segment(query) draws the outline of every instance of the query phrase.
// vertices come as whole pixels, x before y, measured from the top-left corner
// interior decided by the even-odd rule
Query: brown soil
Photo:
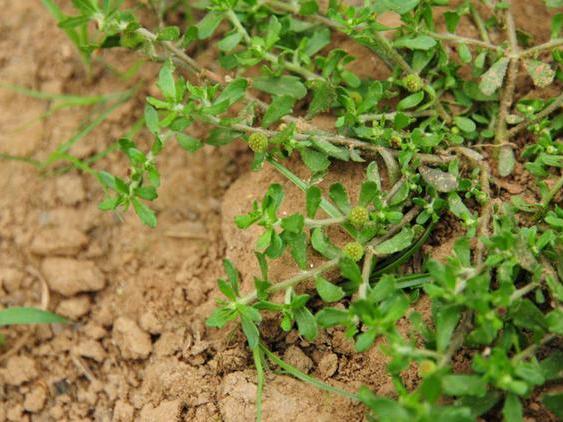
[[[206,329],[205,322],[219,296],[215,284],[222,271],[222,258],[232,258],[242,272],[246,289],[257,267],[250,248],[256,238],[256,231],[234,231],[233,217],[246,211],[271,182],[280,182],[286,189],[286,214],[299,209],[304,197],[271,170],[248,174],[249,157],[236,145],[219,149],[206,148],[190,156],[171,143],[159,161],[163,181],[157,205],[159,225],[155,230],[146,229],[131,212],[121,217],[103,213],[96,208],[103,192],[95,178],[72,171],[59,175],[42,176],[31,166],[13,161],[0,161],[0,309],[9,306],[45,306],[73,320],[66,326],[19,327],[0,330],[8,339],[0,354],[0,421],[176,421],[252,421],[255,410],[255,374],[243,337],[234,326],[222,331]],[[145,96],[155,90],[145,82],[153,80],[158,68],[147,63],[133,80],[126,81],[98,63],[88,77],[73,48],[38,0],[20,1],[0,0],[0,81],[49,92],[89,95],[120,91],[141,81],[141,91],[70,151],[83,159],[107,148],[141,116]],[[294,332],[285,335],[274,321],[266,321],[263,328],[265,338],[288,362],[329,383],[352,391],[365,384],[381,394],[393,395],[393,387],[385,373],[385,358],[377,348],[359,355],[341,330],[327,330],[313,343],[306,342]],[[87,121],[93,109],[77,108],[59,111],[47,119],[38,119],[51,105],[0,88],[0,152],[43,160]],[[362,406],[316,390],[290,377],[269,373],[264,397],[264,421],[361,421],[364,416]],[[340,165],[324,184],[339,180],[349,187],[352,199],[358,197],[354,188],[362,176],[362,165],[351,170]],[[122,73],[135,64],[139,56],[106,51],[104,59]],[[127,167],[121,154],[113,154],[95,165],[121,175]],[[274,279],[282,279],[296,269],[288,257],[273,268]],[[373,76],[382,71],[381,63],[363,61],[361,72]],[[404,376],[408,387],[418,382],[415,367]],[[428,316],[428,303],[422,299],[415,307]],[[214,54],[205,50],[199,59],[212,62]],[[136,139],[147,142],[150,136],[143,132]],[[518,21],[531,31],[530,20]],[[406,331],[409,325],[401,321],[401,328]]]

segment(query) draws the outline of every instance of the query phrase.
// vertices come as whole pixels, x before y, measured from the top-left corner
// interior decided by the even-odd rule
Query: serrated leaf
[[[421,35],[413,38],[406,38],[400,39],[394,42],[394,46],[398,48],[406,48],[412,50],[428,50],[435,46],[437,43],[435,39],[429,36]]]
[[[338,147],[324,139],[318,138],[312,138],[311,141],[316,148],[325,153],[329,156],[336,158],[343,161],[348,161],[350,157],[348,150],[344,147]]]
[[[442,386],[446,394],[453,396],[463,396],[468,395],[482,397],[487,393],[487,383],[484,378],[478,375],[456,375],[447,375],[442,378]]]
[[[201,40],[211,37],[223,19],[224,15],[218,12],[212,11],[205,16],[197,25],[198,34],[198,38]]]
[[[310,169],[312,173],[321,173],[325,171],[330,165],[330,161],[325,153],[308,148],[303,148],[300,152],[301,157],[305,165]]]
[[[309,310],[305,307],[300,307],[294,311],[295,319],[297,323],[298,331],[306,340],[311,341],[315,339],[317,335],[317,323],[315,318]]]
[[[555,75],[555,71],[551,68],[549,64],[536,60],[525,60],[524,65],[528,73],[532,79],[534,84],[538,87],[542,88],[548,86],[553,82]]]
[[[239,32],[235,32],[227,36],[218,42],[217,45],[220,50],[224,52],[229,52],[235,48],[240,42],[242,40],[242,36]]]
[[[401,174],[400,168],[395,158],[389,150],[385,148],[378,149],[378,151],[384,162],[387,169],[387,175],[391,184],[394,184],[399,178]]]
[[[156,227],[157,223],[157,219],[155,214],[153,210],[143,203],[136,198],[133,198],[132,201],[135,212],[143,223],[144,224],[152,228]]]
[[[334,87],[330,82],[322,80],[317,80],[312,83],[313,97],[310,104],[308,109],[307,118],[311,118],[320,113],[328,111],[336,98],[336,91]]]
[[[311,244],[314,249],[322,255],[330,259],[336,258],[340,254],[340,250],[330,242],[330,241],[326,236],[321,228],[317,228],[313,230],[311,237]]]
[[[192,153],[200,149],[203,145],[201,141],[191,136],[181,133],[176,133],[176,138],[181,147],[187,151]]]
[[[279,77],[263,76],[253,79],[253,87],[261,91],[274,95],[285,95],[290,96],[296,99],[302,99],[308,93],[306,88],[298,77],[289,75],[284,75]]]
[[[307,189],[306,194],[306,202],[307,218],[314,218],[319,207],[321,202],[321,195],[322,197],[321,191],[318,187],[312,186]]]
[[[496,90],[502,86],[507,69],[510,59],[503,57],[493,64],[490,69],[481,76],[481,80],[479,84],[479,87],[482,93],[486,95],[492,95]]]
[[[278,121],[284,116],[291,113],[296,100],[295,98],[287,95],[283,95],[278,97],[275,97],[268,107],[263,119],[262,124],[263,127],[268,127],[274,123]]]
[[[172,62],[169,60],[164,63],[160,71],[157,84],[162,93],[167,100],[174,101],[176,98],[176,88],[174,79],[173,74],[173,67]]]
[[[424,166],[420,166],[418,170],[425,182],[427,183],[439,192],[451,192],[455,191],[458,187],[458,183],[456,177],[450,173],[437,169]]]
[[[322,277],[320,276],[315,279],[315,286],[318,293],[322,300],[329,303],[338,301],[342,299],[345,295],[344,290],[340,287],[330,282]]]

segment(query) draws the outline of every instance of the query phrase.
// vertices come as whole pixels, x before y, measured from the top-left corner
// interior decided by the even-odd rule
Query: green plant
[[[41,309],[30,307],[11,307],[0,311],[0,327],[13,325],[32,324],[43,324],[66,323],[66,319],[50,312]],[[0,345],[2,345],[5,341],[4,335],[0,334]]]
[[[508,421],[523,420],[523,402],[554,377],[561,378],[561,353],[543,353],[563,335],[562,241],[563,213],[557,204],[563,182],[562,97],[532,99],[517,95],[517,77],[524,69],[536,87],[560,86],[563,80],[561,44],[562,13],[552,16],[550,40],[539,45],[515,28],[510,1],[483,1],[482,8],[467,0],[443,13],[447,32],[438,31],[433,8],[449,4],[446,0],[403,0],[367,1],[362,7],[331,0],[326,10],[315,0],[281,2],[276,0],[205,0],[184,12],[202,19],[184,29],[165,25],[166,2],[157,2],[161,24],[154,32],[142,26],[133,12],[120,10],[121,1],[74,0],[78,15],[57,17],[60,26],[72,35],[82,53],[98,48],[123,47],[135,49],[162,63],[157,84],[162,95],[148,98],[143,119],[154,140],[150,151],[142,151],[132,139],[121,139],[119,145],[132,164],[127,178],[96,172],[108,194],[99,207],[107,211],[132,206],[144,224],[155,226],[158,218],[145,201],[155,200],[160,181],[157,165],[159,154],[173,138],[190,153],[205,145],[220,146],[244,138],[254,153],[254,170],[270,164],[305,193],[306,209],[301,213],[280,217],[284,194],[281,186],[274,183],[249,213],[235,219],[241,230],[256,224],[264,229],[254,248],[261,269],[252,292],[241,292],[237,270],[232,262],[225,261],[226,278],[218,281],[224,297],[207,323],[220,328],[235,320],[239,321],[253,354],[258,374],[258,419],[266,364],[269,360],[300,380],[365,403],[373,419],[386,421],[471,420],[499,413]],[[379,396],[364,387],[357,394],[333,388],[298,371],[274,355],[260,337],[260,326],[264,311],[280,313],[282,330],[296,328],[305,339],[313,340],[321,328],[342,327],[361,353],[371,347],[377,338],[384,338],[396,399]],[[462,231],[447,262],[427,260],[422,274],[404,274],[403,266],[428,240],[446,213],[455,217]],[[361,79],[349,65],[356,59],[342,49],[331,47],[332,33],[342,33],[385,61],[391,72],[386,80]],[[358,198],[350,198],[344,186],[337,182],[325,193],[317,186],[336,159],[367,168]],[[527,160],[524,166],[536,182],[528,188],[534,203],[517,196],[508,204],[495,197],[489,184],[514,173],[517,160]],[[202,66],[185,50],[208,40],[219,50],[220,74]],[[270,280],[267,262],[281,257],[288,250],[299,270],[287,280]],[[423,291],[432,301],[431,324],[425,323],[420,314],[410,311],[412,293]],[[308,306],[312,293],[298,293],[298,285],[312,279],[324,305],[315,315]],[[460,349],[472,351],[471,369],[461,374],[453,370],[452,359]],[[311,173],[307,181],[295,176],[283,162],[297,154]],[[420,367],[420,382],[412,391],[405,387],[400,373],[414,363]],[[389,10],[400,15],[402,22],[391,37],[377,16]],[[339,225],[351,238],[342,249],[333,243],[326,228]],[[310,119],[323,112],[335,117],[334,131],[317,129]],[[479,40],[455,34],[461,18],[472,22],[480,35]],[[196,121],[213,127],[205,139],[196,139],[185,131]],[[544,404],[560,415],[560,395],[545,395]],[[407,317],[413,328],[411,335],[400,334],[396,322]],[[518,155],[516,142],[525,131],[533,141]],[[313,252],[326,260],[312,269],[308,260]],[[274,292],[285,292],[283,304],[271,300]],[[346,298],[349,305],[334,307],[329,304]],[[257,77],[245,72],[251,68],[261,70]],[[560,1],[547,1],[548,6],[560,6]]]

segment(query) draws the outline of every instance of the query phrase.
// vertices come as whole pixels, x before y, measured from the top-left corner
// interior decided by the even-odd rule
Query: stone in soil
[[[149,334],[140,328],[136,322],[126,317],[120,317],[114,322],[112,335],[114,343],[117,345],[123,358],[128,359],[143,359],[148,357],[152,350],[152,342]]]
[[[74,256],[79,253],[81,249],[85,247],[89,241],[88,237],[84,233],[77,229],[65,226],[59,227],[42,228],[33,238],[30,248],[31,252],[38,255],[47,256],[51,255],[66,256]]]
[[[105,278],[102,273],[92,261],[77,260],[68,258],[54,258],[48,257],[43,262],[41,268],[49,286],[53,291],[69,297],[81,292],[98,291],[105,287]]]
[[[0,376],[7,385],[11,385],[18,386],[24,383],[35,379],[38,375],[35,361],[27,356],[12,356],[7,361],[5,368],[0,369]]]

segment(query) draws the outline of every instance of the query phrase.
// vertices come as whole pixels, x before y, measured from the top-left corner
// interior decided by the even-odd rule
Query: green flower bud
[[[360,260],[363,257],[364,253],[364,248],[360,243],[356,242],[349,242],[344,246],[343,251],[345,255],[351,259],[356,262]]]
[[[424,83],[422,79],[416,74],[410,74],[405,77],[402,79],[403,84],[408,91],[412,93],[420,91],[423,87]]]
[[[364,226],[367,222],[369,218],[369,214],[367,209],[362,206],[357,206],[351,210],[348,216],[350,223],[356,227],[360,228]]]
[[[268,147],[268,137],[261,133],[255,133],[251,134],[248,139],[248,144],[251,150],[257,153],[263,153],[267,151]]]
[[[436,369],[436,363],[430,360],[423,360],[419,365],[419,372],[422,377],[425,377],[432,374]]]

